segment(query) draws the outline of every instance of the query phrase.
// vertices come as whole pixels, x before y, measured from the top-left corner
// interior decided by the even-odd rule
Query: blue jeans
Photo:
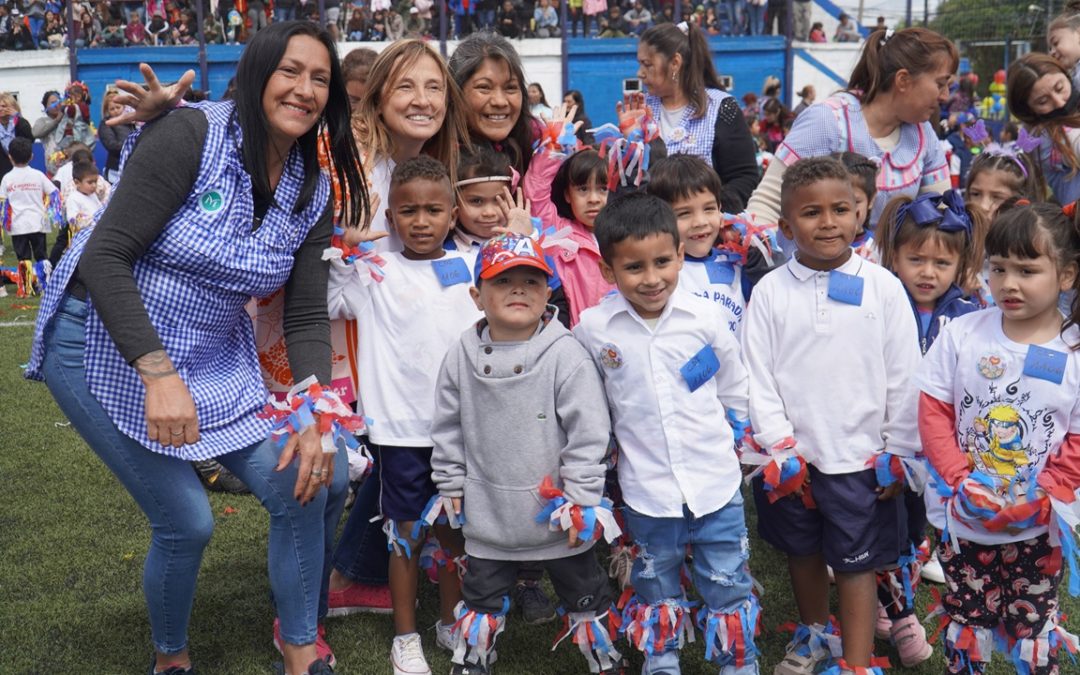
[[[368,585],[386,585],[388,581],[389,552],[386,543],[386,536],[382,531],[382,519],[370,522],[373,517],[377,516],[380,491],[380,483],[376,475],[370,475],[361,485],[332,557],[333,567],[351,580]]]
[[[297,16],[297,8],[295,7],[279,8],[275,7],[273,11],[274,18],[274,22],[278,22],[292,20],[296,20]]]
[[[62,301],[45,338],[45,355],[42,369],[49,389],[71,424],[129,492],[151,523],[151,543],[144,563],[143,584],[155,650],[169,655],[187,648],[189,620],[201,558],[213,530],[214,517],[202,485],[187,461],[152,452],[122,433],[90,392],[84,368],[86,303],[68,295]],[[344,452],[337,454],[333,484],[302,508],[292,495],[298,471],[295,463],[282,472],[274,471],[279,453],[274,443],[269,439],[215,458],[247,484],[270,514],[268,565],[270,583],[285,643],[300,645],[315,643],[318,619],[325,615],[329,569],[328,561],[336,524],[341,516],[347,484],[347,460]]]
[[[686,546],[690,544],[693,554],[692,579],[706,606],[712,610],[729,611],[745,602],[753,584],[746,564],[749,556],[748,539],[741,492],[737,492],[727,504],[715,512],[699,517],[693,516],[684,504],[681,518],[657,518],[643,515],[626,506],[624,513],[627,526],[640,551],[632,567],[631,582],[637,594],[650,605],[683,596],[680,573],[686,554]]]
[[[749,35],[763,35],[765,30],[765,26],[766,6],[762,5],[747,5],[747,11],[749,18]]]

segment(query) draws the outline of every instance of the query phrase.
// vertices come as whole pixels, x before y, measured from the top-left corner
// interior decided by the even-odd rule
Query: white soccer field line
[[[34,320],[29,320],[21,321],[18,320],[14,321],[0,322],[0,328],[4,328],[21,327],[25,326],[28,327],[33,327],[35,324]]]

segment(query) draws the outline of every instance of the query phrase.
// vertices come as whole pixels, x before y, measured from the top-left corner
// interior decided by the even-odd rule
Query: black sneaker
[[[451,675],[491,675],[492,671],[488,668],[486,668],[477,664],[452,664]]]
[[[170,667],[163,671],[155,671],[156,662],[156,658],[152,658],[149,670],[149,675],[196,675],[196,672],[193,666],[184,667],[176,666]]]
[[[514,601],[521,610],[526,623],[534,625],[550,622],[556,618],[556,610],[548,597],[537,582],[524,581],[517,584],[514,591]]]
[[[223,492],[235,494],[245,494],[250,492],[245,483],[215,460],[207,460],[193,461],[192,464],[205,488],[214,492]]]

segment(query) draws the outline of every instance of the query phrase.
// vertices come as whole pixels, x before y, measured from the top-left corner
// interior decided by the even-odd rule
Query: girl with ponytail
[[[722,199],[724,211],[734,213],[743,209],[758,180],[755,144],[736,100],[724,91],[714,66],[708,44],[699,27],[684,22],[679,24],[660,24],[646,30],[641,36],[637,53],[639,64],[638,77],[649,91],[644,98],[628,102],[629,111],[646,108],[658,125],[668,154],[692,154],[700,157],[716,170],[723,182]]]

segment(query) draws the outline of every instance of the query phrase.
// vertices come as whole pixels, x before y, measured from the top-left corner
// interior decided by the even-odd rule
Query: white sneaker
[[[938,584],[945,584],[945,576],[935,551],[931,557],[923,566],[921,570],[921,578],[927,581]]]
[[[454,650],[454,642],[452,630],[452,624],[444,624],[439,620],[435,625],[437,647],[441,648],[452,653]]]
[[[391,659],[394,675],[431,675],[431,671],[425,658],[419,633],[410,633],[410,634],[395,636],[392,646]]]

